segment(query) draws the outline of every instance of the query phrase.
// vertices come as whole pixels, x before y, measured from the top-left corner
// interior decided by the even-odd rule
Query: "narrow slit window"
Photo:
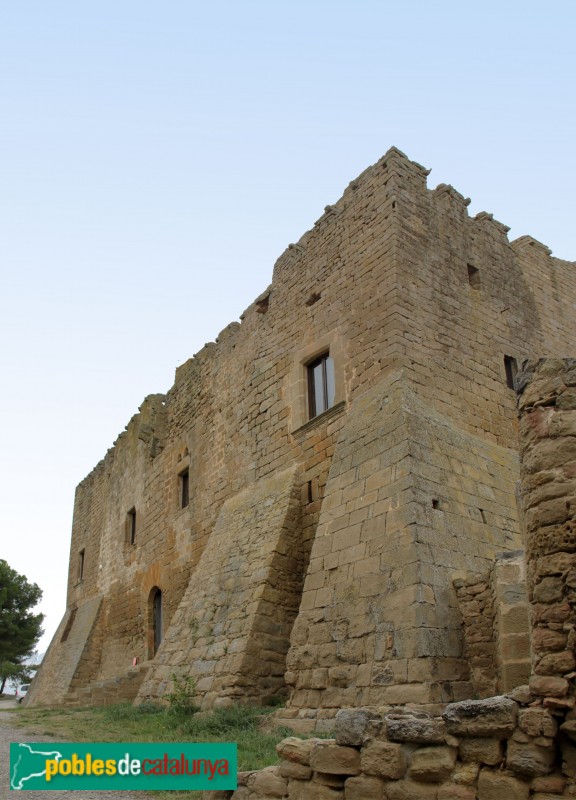
[[[329,353],[325,353],[309,364],[307,368],[308,376],[309,414],[310,418],[314,418],[334,405],[335,393],[334,364],[333,360],[329,355]]]
[[[189,470],[186,470],[180,474],[180,507],[183,508],[187,507],[189,504]]]
[[[127,540],[129,544],[134,545],[136,541],[136,532],[137,528],[136,523],[136,511],[133,507],[127,514]]]
[[[153,597],[153,625],[154,653],[155,655],[162,641],[163,633],[163,619],[162,592],[159,588],[157,588]]]
[[[85,558],[85,549],[83,549],[79,552],[78,559],[78,582],[82,582],[84,574]]]
[[[313,492],[312,481],[308,481],[306,489],[307,489],[307,503],[309,504],[313,502]]]
[[[507,387],[513,390],[515,389],[515,381],[518,371],[517,359],[508,355],[504,355],[504,362],[506,378]]]

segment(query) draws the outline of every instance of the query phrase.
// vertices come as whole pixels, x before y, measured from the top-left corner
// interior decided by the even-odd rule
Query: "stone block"
[[[308,766],[294,761],[282,760],[278,768],[281,776],[288,779],[309,780],[312,775],[312,769]]]
[[[569,686],[568,682],[565,678],[553,676],[532,675],[530,679],[529,684],[531,692],[536,695],[545,696],[558,697],[562,698],[567,694]]]
[[[335,740],[338,745],[357,746],[361,746],[369,730],[381,720],[381,716],[375,712],[368,709],[341,709],[336,713],[334,732]]]
[[[321,744],[317,744],[311,749],[310,760],[310,765],[313,770],[340,775],[357,775],[360,771],[360,755],[359,751],[351,747],[342,746],[334,744],[325,745]]]
[[[484,769],[481,770],[478,782],[478,800],[528,800],[530,792],[529,784],[512,776]]]
[[[516,726],[518,707],[517,703],[505,696],[497,696],[483,700],[470,700],[448,705],[443,715],[447,731],[456,736],[499,738],[504,738],[512,732]]]
[[[531,781],[530,786],[533,792],[562,794],[567,781],[566,777],[560,774],[557,773],[540,777],[536,777]]]
[[[299,763],[310,767],[310,757],[312,749],[317,745],[320,740],[314,738],[303,740],[296,737],[288,737],[276,745],[276,750],[281,759]]]
[[[403,715],[390,714],[385,717],[386,730],[389,740],[397,742],[407,742],[421,744],[443,744],[445,740],[446,726],[442,719],[433,719],[425,715],[401,714]]]
[[[562,675],[572,671],[576,666],[576,659],[572,651],[562,651],[554,653],[550,653],[541,657],[534,670],[537,675]]]
[[[348,778],[345,783],[344,800],[384,800],[384,781],[378,777],[361,775],[360,776]]]
[[[452,780],[455,784],[468,786],[475,785],[477,780],[480,769],[480,765],[476,762],[460,763],[457,762],[452,776]]]
[[[567,636],[566,632],[551,630],[548,628],[535,628],[532,633],[532,645],[535,652],[540,654],[551,651],[558,651],[563,650],[566,646],[567,640]]]
[[[318,784],[311,781],[304,782],[294,780],[289,782],[288,795],[288,800],[343,800],[343,791]]]
[[[363,748],[361,752],[361,769],[365,774],[379,776],[391,780],[398,780],[403,776],[406,770],[406,760],[404,752],[401,745],[390,742],[374,741]]]
[[[476,792],[475,788],[468,786],[456,785],[449,782],[438,787],[437,800],[476,800]]]
[[[409,780],[404,780],[386,784],[385,794],[386,800],[437,800],[438,792],[436,785],[420,783]]]
[[[428,703],[432,701],[432,691],[429,684],[401,684],[387,687],[384,692],[385,702],[391,705],[402,705],[408,703]]]
[[[279,774],[278,766],[271,766],[254,773],[248,781],[248,787],[253,791],[258,794],[273,798],[283,798],[287,791],[287,779]]]
[[[536,707],[519,710],[518,725],[520,729],[530,736],[534,737],[541,736],[553,737],[557,731],[557,722],[548,710]]]
[[[506,767],[519,774],[531,777],[546,775],[552,771],[555,759],[555,747],[542,747],[530,742],[525,743],[514,741],[512,738],[508,743],[506,762]]]
[[[424,782],[439,783],[445,780],[451,773],[454,767],[456,760],[456,749],[448,747],[421,747],[413,753],[410,765],[410,777],[417,781]]]
[[[459,747],[459,754],[462,761],[472,761],[487,765],[494,766],[500,764],[504,757],[504,753],[501,740],[492,738],[465,738],[461,740]]]
[[[512,699],[518,703],[523,704],[527,704],[531,703],[534,699],[533,695],[531,694],[529,686],[525,684],[516,687],[509,692],[508,696]]]

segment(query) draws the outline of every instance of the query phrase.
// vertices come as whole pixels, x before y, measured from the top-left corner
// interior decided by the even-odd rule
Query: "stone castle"
[[[507,227],[485,212],[469,217],[468,200],[447,184],[427,189],[428,171],[394,148],[349,185],[342,196],[275,264],[272,283],[236,321],[176,371],[175,383],[166,395],[149,395],[100,464],[77,486],[66,611],[26,701],[35,704],[162,700],[176,677],[193,676],[203,709],[236,701],[260,703],[285,696],[284,717],[296,731],[328,730],[341,707],[417,704],[423,708],[509,690],[527,682],[532,665],[522,530],[518,427],[514,381],[517,365],[534,353],[558,358],[575,351],[576,264],[553,258],[548,248],[528,235],[509,242]]]

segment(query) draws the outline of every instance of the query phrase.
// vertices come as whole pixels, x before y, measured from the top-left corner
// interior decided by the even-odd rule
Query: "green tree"
[[[36,584],[29,583],[26,577],[13,570],[5,560],[0,559],[0,693],[2,693],[7,678],[23,674],[24,661],[31,656],[42,633],[43,614],[33,614],[32,610],[42,598],[42,592]]]

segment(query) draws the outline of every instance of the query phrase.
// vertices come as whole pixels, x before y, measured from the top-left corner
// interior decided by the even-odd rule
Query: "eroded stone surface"
[[[443,717],[448,731],[456,736],[495,737],[503,738],[507,735],[512,733],[516,725],[518,713],[518,703],[503,695],[483,700],[472,700],[449,704],[444,712]]]

